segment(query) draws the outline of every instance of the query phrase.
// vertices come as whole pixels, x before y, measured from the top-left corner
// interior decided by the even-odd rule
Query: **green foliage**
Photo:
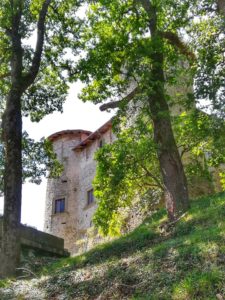
[[[162,197],[164,188],[161,179],[159,166],[156,152],[156,148],[152,138],[153,133],[151,123],[147,121],[147,117],[142,115],[136,118],[135,125],[128,127],[117,132],[118,139],[111,144],[106,145],[97,152],[95,158],[98,162],[96,176],[94,182],[95,195],[98,203],[98,207],[94,217],[94,223],[103,235],[119,235],[123,229],[128,216],[130,212],[140,213],[143,215],[150,215],[155,208],[154,206]],[[184,112],[173,118],[173,128],[184,165],[189,185],[194,188],[201,182],[205,182],[213,188],[213,168],[217,168],[225,163],[225,126],[224,122],[217,118],[213,117],[195,109],[193,109],[188,112]],[[223,184],[223,173],[221,173],[222,182]]]
[[[220,175],[220,178],[223,189],[225,190],[225,172],[222,172],[218,175]]]
[[[63,170],[63,166],[58,161],[51,142],[43,138],[38,142],[36,142],[28,137],[28,135],[25,131],[23,138],[23,174],[24,180],[28,178],[32,182],[37,184],[41,184],[41,177],[46,176],[48,172],[50,177],[57,177],[61,174]]]
[[[79,42],[79,28],[81,25],[81,21],[77,15],[77,11],[80,6],[79,1],[68,1],[52,1],[48,13],[48,17],[46,21],[45,40],[39,73],[34,83],[26,92],[23,96],[23,112],[26,116],[30,115],[33,121],[38,121],[46,115],[56,110],[62,111],[62,105],[64,102],[67,94],[69,77],[70,73],[72,73],[75,66],[75,56]],[[22,5],[22,21],[20,27],[20,33],[22,38],[23,54],[23,75],[29,72],[35,50],[33,45],[36,35],[35,31],[39,14],[43,1],[28,0],[30,1],[23,1],[17,2]],[[11,26],[11,15],[13,10],[10,5],[10,1],[1,1],[0,8],[0,58],[1,64],[0,79],[0,91],[1,105],[4,107],[5,98],[9,89],[10,83],[9,73],[10,69],[10,41],[8,35],[8,31]],[[15,9],[18,4],[14,3]],[[70,55],[67,54],[71,51]]]
[[[225,109],[224,86],[225,65],[224,62],[224,47],[225,43],[224,30],[224,16],[220,14],[216,6],[219,1],[199,1],[199,5],[195,7],[195,11],[191,12],[199,18],[195,18],[190,28],[190,41],[195,48],[197,56],[195,82],[195,91],[196,99],[199,99],[199,106],[213,114],[222,117],[224,116]]]
[[[53,149],[51,142],[43,138],[38,142],[32,139],[28,136],[27,132],[24,132],[23,135],[22,145],[23,149],[22,152],[23,174],[23,183],[27,180],[33,183],[40,184],[42,180],[43,176],[47,176],[49,174],[50,177],[59,177],[63,170],[63,166],[59,162]],[[0,143],[0,176],[1,180],[0,185],[0,192],[4,191],[3,190],[4,179],[4,150],[2,145]]]
[[[190,181],[197,178],[204,178],[208,180],[212,180],[212,168],[217,169],[225,163],[225,141],[223,137],[225,133],[225,122],[219,118],[194,109],[188,113],[184,112],[174,120],[174,130],[181,153],[181,155],[185,160],[185,167],[187,176]]]
[[[124,97],[124,91],[133,83],[138,83],[141,91],[132,102],[134,103],[139,100],[144,103],[146,100],[146,95],[150,94],[154,84],[158,84],[157,80],[151,76],[151,70],[152,66],[151,55],[156,47],[162,51],[165,59],[164,70],[167,74],[166,83],[172,86],[176,85],[178,78],[184,73],[184,69],[180,62],[184,58],[177,49],[165,40],[162,47],[160,39],[153,42],[149,33],[149,17],[143,8],[140,1],[135,2],[115,0],[116,1],[97,1],[93,4],[89,6],[89,10],[87,16],[87,23],[83,30],[82,38],[84,42],[84,50],[86,54],[78,63],[78,67],[80,74],[80,78],[86,85],[80,97],[85,101],[91,101],[95,103],[100,103],[112,97],[116,99]],[[157,27],[158,31],[170,31],[176,34],[182,26],[188,22],[188,1],[177,1],[175,6],[174,1],[162,1],[158,2],[154,1],[153,5],[157,12]],[[185,69],[187,79],[189,77]],[[190,84],[187,80],[186,85]],[[171,98],[171,102],[175,101]]]
[[[27,88],[24,92],[21,99],[22,107],[22,115],[28,117],[34,122],[38,122],[46,115],[56,111],[62,112],[62,107],[68,91],[71,74],[75,73],[76,60],[75,58],[78,52],[80,29],[82,22],[77,13],[80,7],[80,1],[62,0],[57,1],[52,0],[48,9],[47,16],[44,26],[45,29],[44,38],[43,50],[41,54],[40,65],[36,75],[34,83]],[[36,37],[40,30],[37,29],[40,12],[44,1],[35,0],[15,1],[3,0],[0,4],[0,62],[1,66],[0,75],[0,114],[1,118],[5,108],[7,96],[12,85],[11,70],[12,42],[12,31],[16,24],[12,24],[13,17],[20,12],[17,21],[19,28],[19,40],[21,37],[22,51],[22,66],[20,82],[21,86],[33,71],[33,65],[39,65],[34,59],[37,49],[37,45],[42,41]],[[42,139],[38,143],[28,137],[27,133],[24,133],[23,140],[23,181],[28,178],[33,182],[40,183],[42,176],[47,174],[48,168],[51,176],[56,176],[61,172],[62,167],[57,161],[52,149],[50,143]],[[3,152],[4,150],[1,144],[0,155],[0,173],[3,174],[4,157]],[[1,191],[3,183],[1,180]]]
[[[138,201],[148,198],[148,202],[154,202],[156,197],[161,192],[162,188],[156,151],[154,143],[152,139],[153,131],[150,123],[139,119],[135,125],[123,130],[118,135],[118,139],[111,144],[107,144],[97,152],[95,158],[98,162],[97,167],[96,176],[93,184],[96,198],[98,203],[98,207],[94,217],[94,223],[104,235],[119,235],[125,218],[127,214],[125,208],[133,206]]]
[[[0,280],[0,288],[6,288],[12,283],[10,279],[3,279],[5,280]]]

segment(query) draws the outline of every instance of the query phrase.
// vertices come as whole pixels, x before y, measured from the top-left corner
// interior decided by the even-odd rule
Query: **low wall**
[[[20,233],[21,245],[36,249],[37,249],[61,256],[68,256],[69,254],[68,252],[64,250],[64,240],[55,236],[48,234],[31,227],[27,226],[21,224],[20,229]],[[3,218],[1,215],[0,220],[0,239],[1,241],[2,234]]]

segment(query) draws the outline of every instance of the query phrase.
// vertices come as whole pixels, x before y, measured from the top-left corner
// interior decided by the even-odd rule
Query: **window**
[[[99,142],[99,148],[102,148],[104,145],[105,144],[105,140],[103,139],[102,138]]]
[[[93,203],[94,202],[94,198],[93,189],[92,189],[88,191],[87,194],[87,205],[89,205]]]
[[[55,200],[55,213],[61,213],[65,212],[65,198],[61,198],[63,199],[59,199]]]

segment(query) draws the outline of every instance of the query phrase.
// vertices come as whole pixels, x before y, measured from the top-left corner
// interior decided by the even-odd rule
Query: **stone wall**
[[[94,178],[96,169],[96,163],[94,159],[94,154],[101,145],[101,143],[111,143],[116,137],[112,134],[111,123],[106,127],[90,135],[88,139],[81,139],[79,135],[74,134],[69,136],[62,133],[57,138],[52,140],[53,146],[58,158],[64,165],[64,171],[61,177],[57,179],[49,179],[47,187],[46,200],[45,223],[44,230],[59,237],[65,238],[65,247],[73,254],[87,249],[85,245],[84,249],[77,245],[77,241],[86,237],[88,231],[92,226],[92,217],[97,207],[95,201],[88,205],[87,197],[88,193],[92,188],[92,182]],[[55,199],[65,198],[65,212],[61,213],[55,213]]]
[[[21,225],[20,228],[20,233],[21,245],[51,253],[52,254],[62,256],[68,256],[69,254],[68,252],[64,250],[64,240],[61,238],[56,237],[52,235],[42,232],[34,228],[23,225]],[[0,217],[0,241],[2,236],[3,217]]]

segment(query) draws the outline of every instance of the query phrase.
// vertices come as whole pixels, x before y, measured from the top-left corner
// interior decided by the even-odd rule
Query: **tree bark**
[[[157,153],[160,165],[161,172],[165,189],[165,201],[169,219],[173,221],[189,208],[189,200],[187,182],[180,156],[177,147],[173,133],[170,116],[169,106],[168,105],[165,94],[164,60],[163,40],[160,33],[157,29],[157,15],[156,8],[154,8],[148,0],[143,0],[143,6],[148,14],[150,19],[149,24],[150,34],[151,32],[152,48],[150,51],[150,57],[152,65],[151,68],[149,85],[151,85],[148,95],[149,108],[153,122],[154,130],[154,140],[157,146]]]
[[[22,61],[23,52],[21,42],[21,37],[19,33],[19,30],[22,13],[22,5],[19,1],[16,11],[12,2],[12,26],[8,34],[11,40],[11,85],[7,100],[2,122],[2,135],[4,146],[5,155],[4,176],[4,214],[2,236],[1,254],[0,257],[1,261],[0,273],[0,277],[6,277],[14,274],[20,260],[20,244],[19,229],[21,218],[21,204],[22,182],[22,120],[21,111],[22,81],[22,70],[23,66]]]
[[[4,116],[3,125],[3,134],[5,150],[5,163],[4,186],[4,208],[3,231],[1,257],[0,277],[10,276],[15,273],[15,271],[19,264],[20,258],[20,242],[19,229],[21,218],[21,201],[22,179],[21,138],[22,140],[22,123],[20,97],[19,90],[12,88],[8,96],[7,105]]]
[[[169,116],[169,109],[163,94],[158,94],[154,96],[149,100],[150,111],[152,115],[154,130],[154,140],[157,146],[157,153],[158,157],[165,190],[165,201],[169,219],[174,220],[178,217],[189,208],[189,200],[188,193],[187,182],[183,167],[173,134],[170,117]]]
[[[11,42],[11,85],[6,104],[6,108],[3,115],[2,126],[2,134],[5,152],[4,195],[4,215],[3,222],[2,239],[0,247],[0,278],[2,278],[14,275],[19,264],[20,260],[20,233],[19,229],[21,220],[22,177],[22,120],[21,105],[22,95],[26,90],[34,81],[39,71],[43,49],[46,16],[51,0],[45,0],[40,11],[37,26],[37,40],[36,47],[30,69],[27,74],[23,74],[23,51],[20,32],[21,21],[23,10],[23,0],[11,1],[11,28],[6,30]]]
[[[11,86],[8,95],[2,121],[2,135],[4,146],[5,155],[4,176],[4,214],[2,236],[1,254],[0,257],[1,260],[0,277],[6,277],[14,274],[20,260],[20,246],[19,227],[21,219],[21,202],[22,180],[22,127],[21,104],[22,89],[21,88],[22,70],[23,66],[22,61],[23,52],[21,42],[21,37],[19,33],[20,24],[22,13],[22,4],[19,0],[16,5],[11,1],[11,6],[12,22],[10,30],[8,32],[11,42]]]
[[[218,0],[216,1],[217,5],[217,6],[219,13],[223,15],[224,17],[225,15],[225,0]]]

